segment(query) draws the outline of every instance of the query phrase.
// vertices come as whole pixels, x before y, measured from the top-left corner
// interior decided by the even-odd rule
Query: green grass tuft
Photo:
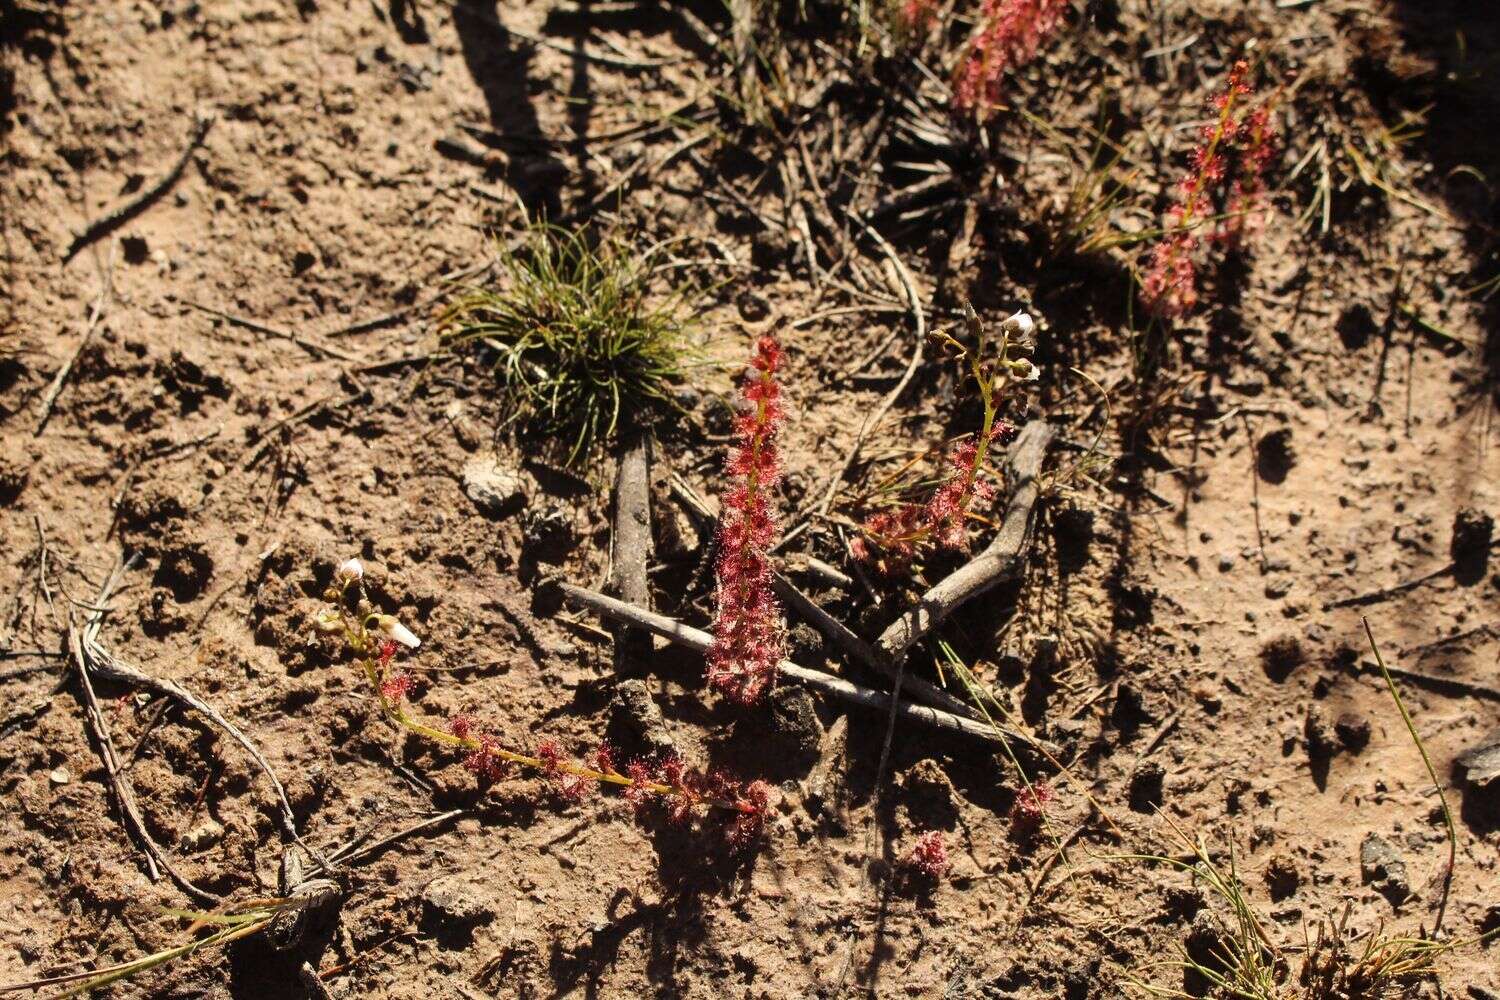
[[[620,241],[536,224],[515,244],[498,246],[499,284],[465,290],[440,316],[440,331],[448,346],[483,346],[492,357],[511,425],[541,441],[552,440],[569,464],[611,439],[618,431],[648,425],[664,412],[681,409],[672,396],[691,360],[684,294],[654,295],[649,281],[659,246],[640,253]]]

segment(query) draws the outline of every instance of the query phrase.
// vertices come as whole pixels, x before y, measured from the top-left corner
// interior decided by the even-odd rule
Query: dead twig
[[[868,435],[885,417],[908,386],[923,358],[927,334],[926,318],[911,274],[888,241],[864,220],[855,215],[855,219],[877,244],[893,267],[907,297],[909,307],[914,320],[915,342],[908,364],[900,380],[861,424],[854,443],[840,467],[831,478],[825,491],[815,510],[819,516],[826,514],[841,482],[855,463]],[[776,548],[782,547],[811,521],[804,520],[803,524],[786,535]]]
[[[1259,496],[1259,473],[1257,465],[1257,452],[1258,442],[1245,414],[1242,410],[1239,415],[1249,443],[1250,475],[1252,487],[1252,506],[1254,523],[1260,555],[1261,573],[1266,572],[1268,561],[1265,545],[1265,538],[1261,521],[1261,506]]]
[[[710,634],[667,617],[632,606],[603,594],[555,580],[554,584],[573,606],[642,628],[669,641],[701,653],[706,652],[713,641]],[[995,727],[928,706],[900,702],[898,714],[902,719],[990,742],[1012,739],[1046,752],[1056,753],[1056,747],[1030,734],[1005,726]],[[782,677],[820,689],[845,702],[876,711],[888,711],[892,703],[891,695],[854,684],[841,678],[783,660],[779,668]]]
[[[111,737],[107,720],[100,708],[93,686],[81,636],[83,631],[70,620],[68,632],[68,643],[78,674],[84,698],[85,720],[96,745],[117,803],[128,830],[144,850],[148,873],[154,881],[159,880],[162,869],[186,893],[201,902],[216,906],[222,901],[220,897],[198,887],[178,871],[167,854],[152,838],[139,809],[132,784],[123,770]],[[101,605],[108,593],[100,593]]]
[[[187,147],[167,174],[124,204],[98,219],[87,224],[73,239],[61,262],[65,265],[86,245],[118,228],[133,219],[165,193],[177,182],[197,148],[201,145],[214,121],[213,116],[197,116]]]
[[[331,410],[336,410],[368,398],[368,390],[361,388],[357,391],[340,399],[325,397],[310,404],[264,429],[257,438],[258,444],[242,465],[246,468],[253,468],[271,445],[276,432],[299,423],[325,407]]]
[[[27,666],[12,668],[0,672],[0,681],[6,681],[32,675],[36,673],[49,672],[57,669],[54,663],[41,663]]]
[[[55,404],[72,369],[97,330],[104,308],[112,294],[112,283],[117,245],[111,246],[104,282],[95,300],[83,334],[66,360],[56,373],[43,398],[42,412],[33,435],[40,436],[49,421]]]
[[[268,779],[279,805],[281,826],[287,836],[308,849],[316,857],[320,856],[303,842],[297,830],[294,814],[284,787],[257,745],[213,707],[175,681],[153,677],[113,656],[97,639],[106,612],[95,611],[81,632],[78,655],[84,656],[79,666],[85,673],[136,688],[143,688],[172,698],[197,711],[242,747]],[[102,609],[131,563],[121,559],[107,580],[96,603]]]
[[[1325,611],[1341,608],[1363,606],[1377,603],[1410,591],[1422,585],[1452,574],[1454,567],[1450,564],[1420,577],[1364,594],[1325,603],[1323,607]]]
[[[339,865],[343,865],[368,856],[384,848],[415,834],[468,814],[468,810],[461,808],[448,811],[422,820],[388,836],[367,844],[357,840],[328,854],[328,861]],[[312,861],[307,872],[308,877],[325,871],[322,862]]]
[[[1464,695],[1500,702],[1500,687],[1486,685],[1453,677],[1449,677],[1388,665],[1385,669],[1393,676],[1445,693]],[[1379,667],[1374,661],[1364,660],[1360,664],[1360,672],[1379,675]]]
[[[289,341],[316,355],[324,356],[354,364],[363,363],[362,359],[338,348],[311,340],[305,337],[275,328],[255,320],[235,315],[186,299],[178,299],[182,304],[205,313],[233,325]]]
[[[1170,733],[1176,728],[1180,721],[1181,715],[1180,711],[1174,711],[1157,728],[1137,757],[1136,761],[1138,765],[1158,749]]]
[[[836,619],[780,572],[775,572],[772,581],[773,591],[794,612],[816,628],[824,637],[858,662],[869,663],[874,655],[874,650],[867,643],[841,622]]]
[[[772,586],[779,598],[794,612],[806,620],[829,640],[862,665],[893,678],[896,672],[881,660],[876,650],[841,622],[836,619],[781,573],[773,575]],[[689,513],[701,537],[711,541],[716,517],[703,499],[679,477],[674,476],[670,484],[674,498]],[[920,678],[906,678],[905,684],[925,703],[958,715],[978,719],[971,706],[940,688]],[[853,581],[825,563],[806,557],[809,564],[815,562],[842,579],[847,586],[852,587]]]
[[[1059,861],[1065,858],[1067,849],[1088,829],[1089,824],[1085,822],[1074,829],[1061,841],[1043,865],[1036,878],[1029,887],[1027,896],[1020,910],[1018,925],[1023,920],[1033,900],[1048,877]]]
[[[1482,635],[1487,636],[1494,634],[1500,626],[1495,623],[1485,623],[1457,633],[1411,647],[1400,651],[1400,655],[1407,657],[1415,657],[1420,660],[1428,654],[1449,645]]]
[[[356,335],[383,328],[399,322],[414,313],[431,306],[447,294],[446,289],[428,296],[422,300],[386,313],[331,330],[322,335],[326,338],[335,338]],[[444,285],[449,285],[489,271],[494,265],[493,261],[487,260],[453,272],[434,276],[436,281]]]
[[[878,650],[835,619],[781,574],[777,573],[772,580],[773,589],[790,608],[807,620],[825,636],[861,664],[885,676],[896,685],[905,672],[899,666],[892,668]],[[963,700],[930,682],[916,676],[905,676],[904,686],[924,703],[954,714],[977,720],[978,716],[973,707]]]
[[[852,591],[856,585],[854,579],[831,564],[810,555],[803,554],[799,556],[794,555],[787,560],[787,568],[790,573],[811,577],[825,585],[846,591]]]
[[[1432,581],[1452,575],[1457,567],[1455,563],[1450,563],[1419,577],[1363,594],[1325,603],[1322,609],[1326,611],[1340,608],[1362,606],[1380,602],[1407,592]],[[1491,542],[1489,547],[1491,551],[1500,549],[1500,537]]]

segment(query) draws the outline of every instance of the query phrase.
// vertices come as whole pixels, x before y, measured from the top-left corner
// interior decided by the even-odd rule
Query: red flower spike
[[[1197,236],[1190,232],[1182,232],[1167,238],[1153,249],[1150,267],[1142,283],[1142,296],[1149,308],[1160,318],[1174,318],[1187,313],[1198,301],[1193,253],[1199,243]]]
[[[1001,81],[1006,70],[1019,67],[1034,58],[1040,45],[1055,32],[1068,5],[1067,0],[984,0],[980,11],[981,27],[961,61],[954,87],[953,107],[959,111],[984,109],[998,102],[1001,94]]]
[[[934,881],[941,880],[949,870],[949,861],[946,847],[941,831],[932,830],[919,836],[906,858],[906,864],[909,868]]]
[[[731,699],[746,704],[757,702],[773,684],[785,651],[784,627],[780,607],[771,590],[772,571],[767,552],[775,538],[775,520],[770,495],[780,478],[781,468],[775,437],[784,418],[779,386],[774,377],[785,357],[775,338],[766,335],[758,339],[741,391],[742,409],[735,421],[736,446],[725,467],[733,483],[722,499],[713,643],[706,658],[707,680]]]
[[[1226,217],[1214,237],[1233,248],[1239,246],[1259,232],[1264,220],[1263,199],[1265,183],[1264,174],[1274,157],[1277,138],[1269,107],[1261,107],[1247,115],[1241,125],[1242,145],[1238,174],[1227,203]]]
[[[1268,108],[1261,108],[1236,118],[1238,104],[1250,95],[1249,64],[1242,59],[1231,68],[1225,90],[1209,102],[1215,119],[1202,128],[1200,143],[1191,153],[1189,173],[1178,183],[1179,198],[1168,214],[1167,233],[1152,249],[1142,281],[1141,300],[1159,318],[1174,318],[1189,312],[1198,302],[1195,255],[1203,242],[1197,231],[1208,216],[1221,213],[1225,220],[1210,232],[1213,240],[1234,246],[1259,228],[1263,174],[1274,153],[1274,132]]]

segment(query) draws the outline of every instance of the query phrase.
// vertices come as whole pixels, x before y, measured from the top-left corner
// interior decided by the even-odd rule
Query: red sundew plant
[[[570,757],[556,738],[544,737],[530,754],[510,749],[469,714],[455,714],[443,730],[413,717],[406,705],[413,683],[410,675],[392,669],[399,648],[417,649],[421,641],[395,617],[376,612],[363,592],[363,567],[353,558],[340,566],[324,596],[328,603],[314,622],[319,632],[341,637],[370,683],[385,715],[402,729],[435,743],[464,753],[463,765],[485,783],[496,782],[517,767],[541,772],[563,799],[576,801],[607,786],[618,786],[639,817],[659,808],[674,823],[687,824],[709,811],[728,814],[722,831],[730,847],[741,849],[751,846],[762,834],[770,806],[770,787],[762,780],[743,785],[720,773],[701,774],[676,757],[629,761],[621,771],[612,748],[601,744],[579,760]]]
[[[1055,795],[1051,786],[1046,781],[1037,781],[1026,786],[1019,791],[1013,803],[1009,814],[1013,834],[1024,838],[1033,836],[1041,829],[1047,818],[1048,805],[1053,801]]]
[[[912,33],[919,33],[925,30],[935,19],[938,4],[936,0],[903,0],[899,5],[899,17],[898,22],[903,29]]]
[[[718,543],[716,607],[713,625],[714,640],[705,660],[708,681],[730,698],[745,705],[756,703],[775,683],[780,662],[785,654],[785,627],[781,609],[772,591],[773,572],[768,553],[776,532],[771,500],[782,471],[775,437],[784,418],[780,387],[775,377],[783,361],[782,349],[771,335],[759,338],[741,388],[742,411],[734,418],[737,444],[725,469],[733,484],[723,498]]]
[[[883,557],[883,568],[890,573],[906,568],[924,543],[958,551],[967,547],[967,523],[973,503],[993,499],[994,488],[984,477],[986,460],[991,445],[1009,443],[1017,430],[999,417],[1000,404],[1012,381],[1036,381],[1040,371],[1032,361],[1016,353],[1032,349],[1033,320],[1025,312],[1017,312],[1002,323],[998,357],[989,361],[982,356],[982,335],[977,318],[970,314],[970,328],[979,336],[980,344],[972,353],[950,337],[943,336],[947,345],[958,350],[979,392],[985,413],[978,433],[958,445],[947,460],[951,471],[923,504],[905,503],[891,510],[876,512],[861,524],[861,535],[850,545],[856,557],[868,562]]]
[[[1216,235],[1230,246],[1237,246],[1258,233],[1263,223],[1265,213],[1262,206],[1266,171],[1275,155],[1277,135],[1272,117],[1272,106],[1266,105],[1251,111],[1241,122],[1239,130],[1241,139],[1238,175],[1228,198],[1227,215]]]
[[[981,27],[970,43],[960,62],[953,90],[953,104],[956,111],[985,110],[999,101],[1003,74],[1007,69],[1021,66],[1033,59],[1040,45],[1056,32],[1068,0],[984,0],[980,13]]]
[[[1179,183],[1179,197],[1169,213],[1165,235],[1151,251],[1147,272],[1142,281],[1142,301],[1159,318],[1175,318],[1188,312],[1198,303],[1195,256],[1201,242],[1198,231],[1219,201],[1225,208],[1223,221],[1213,237],[1234,246],[1258,229],[1265,170],[1274,152],[1275,131],[1269,106],[1260,108],[1239,119],[1235,114],[1252,92],[1247,80],[1250,65],[1242,59],[1232,67],[1226,89],[1210,102],[1216,117],[1202,129],[1200,142],[1191,155],[1191,170]],[[1236,159],[1236,170],[1228,169],[1231,156]]]
[[[940,881],[948,872],[950,864],[945,843],[941,831],[931,830],[919,836],[905,858],[906,867],[933,881]]]

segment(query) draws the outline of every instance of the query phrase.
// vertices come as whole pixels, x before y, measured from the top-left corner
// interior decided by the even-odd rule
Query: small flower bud
[[[375,615],[374,620],[374,628],[383,635],[408,648],[414,649],[420,647],[421,640],[394,617],[389,615]]]
[[[1018,311],[1002,322],[1002,329],[1006,334],[1019,339],[1029,338],[1035,329],[1035,324],[1032,318],[1025,311]]]
[[[336,580],[347,584],[361,580],[363,576],[363,570],[362,563],[356,558],[350,558],[340,565],[336,572]]]

